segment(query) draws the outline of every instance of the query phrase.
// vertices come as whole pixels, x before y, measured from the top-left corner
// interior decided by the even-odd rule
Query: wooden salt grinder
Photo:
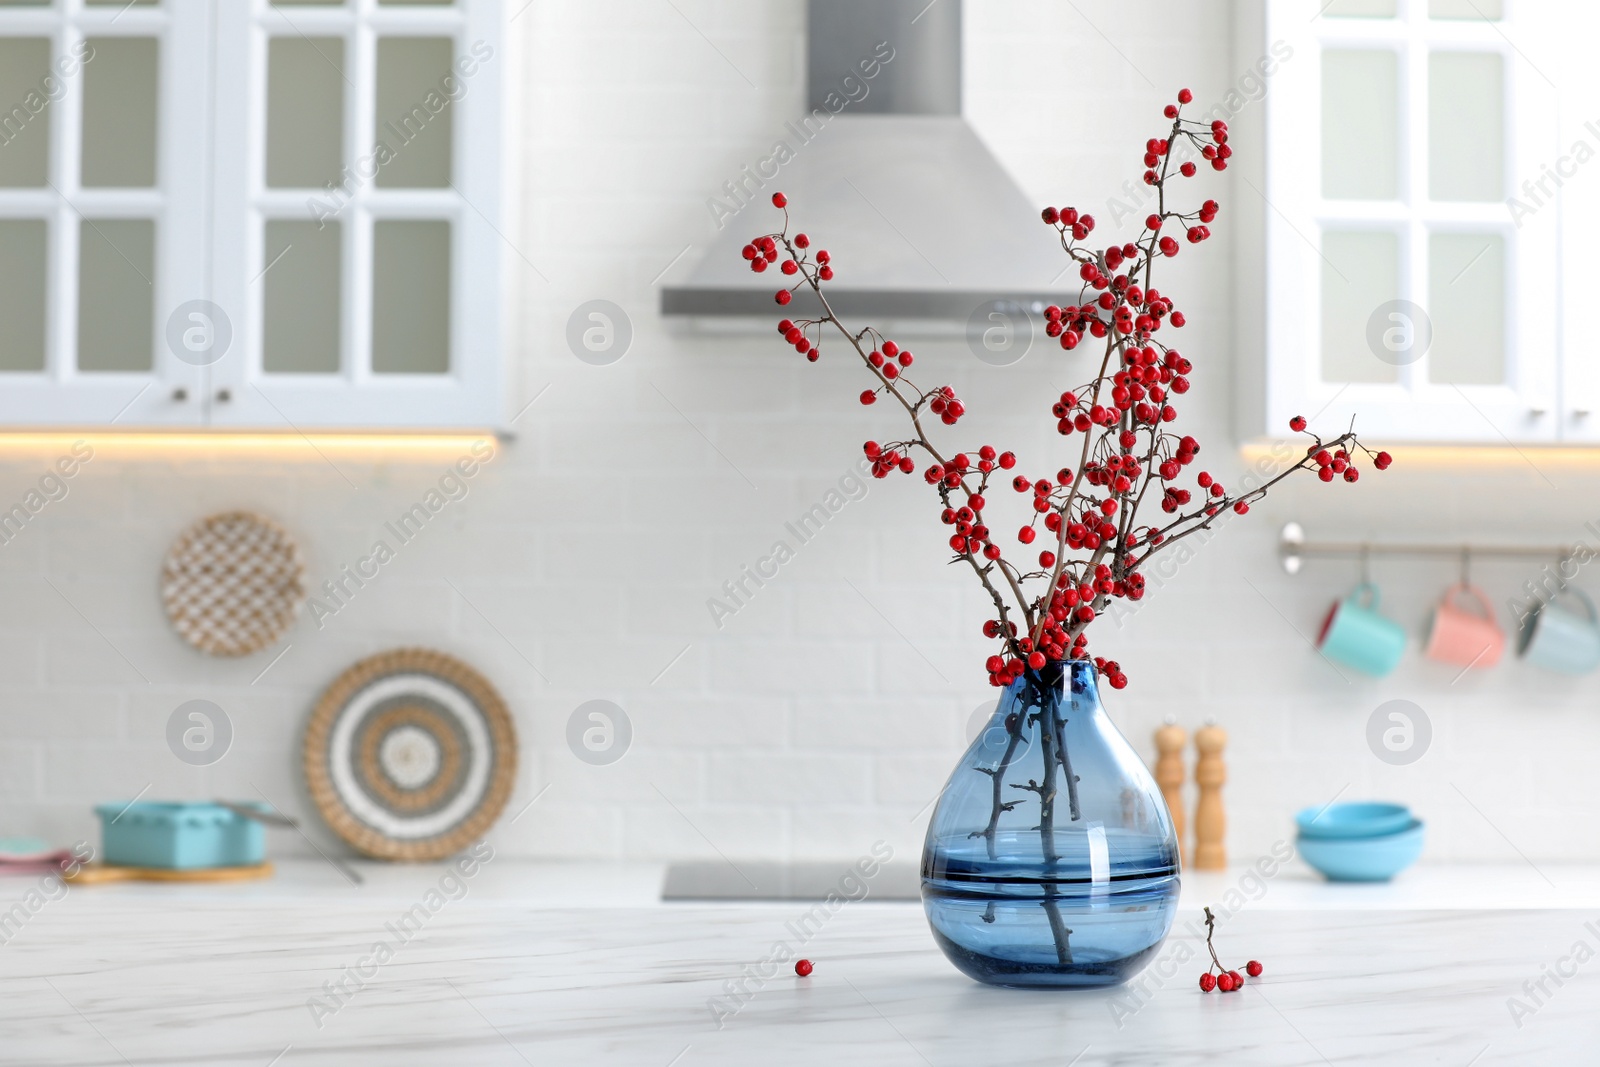
[[[1185,863],[1190,859],[1190,850],[1186,842],[1184,810],[1181,793],[1184,777],[1182,751],[1187,739],[1187,731],[1176,724],[1173,716],[1168,716],[1164,725],[1155,731],[1154,738],[1158,754],[1154,774],[1170,813],[1177,839],[1184,854]]]
[[[1194,868],[1204,870],[1218,870],[1227,868],[1224,841],[1226,821],[1220,789],[1226,780],[1226,768],[1221,754],[1227,740],[1227,732],[1209,720],[1207,725],[1195,731],[1195,743],[1198,755],[1195,770],[1199,796],[1195,817]]]

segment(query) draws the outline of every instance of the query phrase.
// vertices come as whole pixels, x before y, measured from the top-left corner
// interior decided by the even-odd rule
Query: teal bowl
[[[1336,839],[1323,839],[1301,836],[1297,840],[1296,849],[1304,861],[1332,881],[1351,882],[1383,882],[1389,880],[1415,862],[1421,853],[1424,841],[1424,826],[1419,820],[1412,820],[1411,824],[1400,832],[1377,837]]]
[[[1358,802],[1307,808],[1296,814],[1295,821],[1302,837],[1322,839],[1344,839],[1377,837],[1397,833],[1411,825],[1415,818],[1405,805],[1377,802]]]

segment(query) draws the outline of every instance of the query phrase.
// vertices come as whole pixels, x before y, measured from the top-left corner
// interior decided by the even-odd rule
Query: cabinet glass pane
[[[443,221],[384,220],[373,223],[373,289],[372,370],[377,373],[446,373],[449,369],[450,301],[450,223]]]
[[[1397,0],[1331,0],[1321,12],[1324,16],[1337,17],[1365,17],[1392,18],[1397,15]]]
[[[0,108],[4,109],[0,114],[0,187],[44,187],[48,179],[51,114],[50,92],[60,96],[63,83],[51,69],[51,44],[49,38],[0,38]]]
[[[1503,17],[1502,0],[1429,0],[1429,14],[1431,18],[1452,19],[1498,20]]]
[[[340,184],[343,161],[343,124],[345,84],[343,38],[272,37],[268,47],[266,182],[269,187],[323,188],[328,182]]]
[[[1390,200],[1398,198],[1400,163],[1399,145],[1398,56],[1387,50],[1327,50],[1322,55],[1322,192],[1327,198]]]
[[[449,91],[461,92],[461,82],[452,68],[453,42],[447,38],[388,37],[377,42],[377,70],[374,120],[377,139],[389,145],[395,154],[379,170],[375,183],[381,187],[442,187],[450,184],[453,107]]]
[[[1429,58],[1429,187],[1432,200],[1498,202],[1504,197],[1505,147],[1503,61],[1499,54],[1480,52],[1433,52]]]
[[[263,369],[269,373],[337,373],[340,368],[342,225],[336,222],[319,223],[307,220],[270,220],[265,224],[263,268],[271,264],[264,275],[263,342]]]
[[[1429,376],[1432,382],[1447,384],[1500,384],[1505,378],[1505,242],[1501,236],[1489,234],[1435,234],[1431,236],[1429,256],[1430,284],[1429,312],[1433,325],[1433,343],[1430,353]]]
[[[86,187],[150,187],[156,184],[159,43],[156,38],[100,37],[87,40],[94,58],[83,66],[82,184]]]
[[[1384,348],[1385,358],[1379,358],[1371,338],[1375,318],[1380,345],[1384,345],[1384,330],[1389,328],[1383,306],[1400,298],[1399,238],[1388,231],[1328,231],[1323,234],[1321,298],[1321,377],[1326,382],[1391,383],[1398,380],[1398,366],[1405,361],[1404,338]]]
[[[45,366],[47,250],[48,230],[45,220],[23,219],[0,220],[0,294],[0,371],[41,371]]]
[[[78,366],[81,371],[147,372],[153,367],[153,294],[155,230],[154,221],[121,219],[83,219],[79,231],[78,336]]]

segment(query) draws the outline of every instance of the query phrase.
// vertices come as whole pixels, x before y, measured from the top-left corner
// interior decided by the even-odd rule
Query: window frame
[[[1506,203],[1433,202],[1428,196],[1428,55],[1434,51],[1494,52],[1502,57],[1505,129],[1503,190],[1509,198],[1524,175],[1535,174],[1560,144],[1555,93],[1533,66],[1544,61],[1527,53],[1536,37],[1526,3],[1506,0],[1500,22],[1429,19],[1426,0],[1399,0],[1395,19],[1319,17],[1320,0],[1276,0],[1257,8],[1266,41],[1285,41],[1295,53],[1274,78],[1258,119],[1264,153],[1259,189],[1263,191],[1259,229],[1264,255],[1260,319],[1265,325],[1263,380],[1259,407],[1266,418],[1253,432],[1282,436],[1292,415],[1317,416],[1318,426],[1344,426],[1353,418],[1374,439],[1478,443],[1552,443],[1562,438],[1559,308],[1561,278],[1539,289],[1526,283],[1559,258],[1559,210],[1540,211],[1516,226]],[[1390,229],[1401,236],[1401,297],[1427,308],[1429,232],[1494,232],[1506,240],[1506,380],[1498,385],[1449,385],[1428,381],[1429,356],[1400,369],[1396,384],[1324,382],[1321,377],[1321,233],[1328,228]],[[1400,200],[1394,201],[1327,200],[1321,196],[1321,122],[1302,118],[1321,115],[1322,51],[1326,46],[1395,49],[1400,55]]]

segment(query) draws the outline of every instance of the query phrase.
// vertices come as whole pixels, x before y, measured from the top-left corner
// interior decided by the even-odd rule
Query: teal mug
[[[1317,647],[1328,658],[1379,678],[1391,672],[1401,659],[1407,641],[1405,629],[1378,612],[1379,592],[1371,583],[1362,583],[1329,611],[1318,638]]]
[[[1586,674],[1600,665],[1600,617],[1593,602],[1579,590],[1569,589],[1550,601],[1542,604],[1524,617],[1519,633],[1519,656],[1546,669],[1572,675]],[[1556,602],[1562,596],[1570,596],[1581,602],[1584,610],[1582,614],[1566,609]]]

